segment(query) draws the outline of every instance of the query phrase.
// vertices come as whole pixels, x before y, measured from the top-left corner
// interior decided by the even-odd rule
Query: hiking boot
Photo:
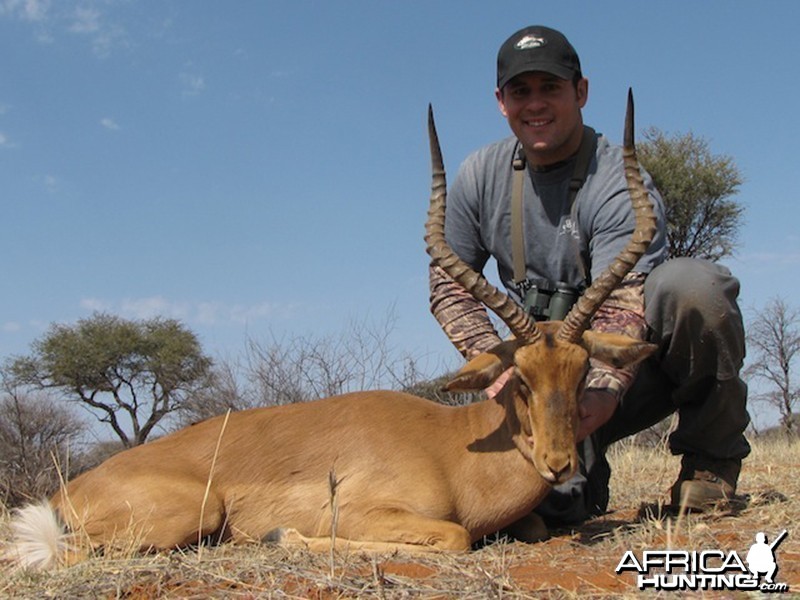
[[[671,500],[673,505],[695,511],[701,511],[726,502],[733,498],[741,466],[741,459],[713,459],[701,457],[694,455],[683,455],[682,466],[678,479],[671,489]]]

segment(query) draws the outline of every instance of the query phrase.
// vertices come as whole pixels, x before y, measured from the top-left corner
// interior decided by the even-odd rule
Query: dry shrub
[[[16,389],[6,390],[0,398],[0,501],[9,506],[16,506],[26,502],[36,501],[51,494],[59,487],[59,471],[75,473],[81,469],[80,460],[75,460],[82,446],[79,441],[85,428],[81,421],[67,407],[60,405],[46,394],[23,394]]]

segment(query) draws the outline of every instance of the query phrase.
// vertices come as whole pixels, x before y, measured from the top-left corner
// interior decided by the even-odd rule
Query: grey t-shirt
[[[544,172],[528,169],[524,184],[523,213],[525,252],[528,278],[579,287],[585,278],[578,257],[579,251],[592,281],[608,266],[627,244],[636,224],[624,173],[621,147],[610,145],[605,137],[598,136],[596,153],[591,161],[586,181],[578,194],[571,215],[568,190],[576,160],[576,156]],[[446,239],[458,256],[480,273],[491,255],[497,260],[500,279],[509,292],[519,300],[513,280],[511,221],[512,164],[517,138],[510,137],[474,152],[464,161],[448,194],[445,227]],[[643,171],[643,177],[656,212],[658,231],[649,249],[637,264],[634,271],[648,273],[666,258],[665,221],[663,203],[649,175]]]

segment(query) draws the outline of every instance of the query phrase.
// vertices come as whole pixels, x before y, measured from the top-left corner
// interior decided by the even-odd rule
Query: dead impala
[[[432,116],[428,115],[434,180],[425,238],[431,259],[508,324],[515,337],[467,363],[446,387],[450,390],[481,390],[512,366],[514,373],[496,398],[461,407],[446,406],[399,392],[367,391],[287,406],[254,409],[213,418],[116,455],[66,484],[49,501],[18,510],[12,521],[16,559],[20,565],[44,568],[82,558],[70,541],[79,533],[94,547],[123,542],[145,549],[168,549],[192,544],[209,537],[215,540],[306,542],[312,549],[330,548],[332,532],[338,544],[366,550],[468,550],[472,543],[528,515],[554,485],[570,478],[578,467],[576,449],[577,408],[590,356],[620,367],[640,361],[654,350],[652,345],[621,336],[597,333],[588,329],[591,316],[648,247],[654,231],[652,209],[641,181],[633,145],[632,107],[630,100],[626,120],[626,175],[637,220],[636,230],[626,249],[603,276],[596,280],[563,322],[536,324],[522,308],[459,260],[444,240],[446,185],[442,158]],[[331,474],[336,481],[336,511],[331,510]],[[334,511],[337,516],[335,532],[331,531]]]

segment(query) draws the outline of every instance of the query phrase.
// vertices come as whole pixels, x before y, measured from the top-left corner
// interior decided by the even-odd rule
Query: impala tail
[[[38,504],[31,504],[14,511],[10,524],[13,541],[4,551],[5,557],[17,564],[17,568],[44,569],[51,569],[64,562],[67,556],[74,552],[70,543],[71,536],[48,501],[44,501]]]

